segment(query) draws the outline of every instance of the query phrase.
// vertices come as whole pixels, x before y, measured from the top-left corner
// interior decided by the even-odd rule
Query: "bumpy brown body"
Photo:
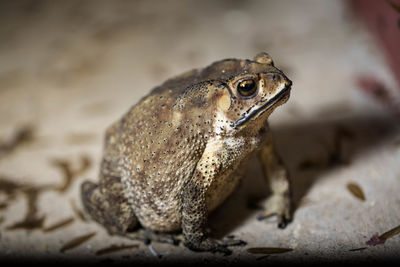
[[[266,174],[272,177],[271,184],[273,193],[264,216],[274,213],[279,214],[282,225],[290,218],[289,184],[286,171],[273,149],[268,128],[267,118],[276,107],[285,102],[288,98],[291,83],[282,72],[274,67],[271,59],[266,53],[257,55],[254,61],[230,59],[217,62],[202,70],[194,70],[169,80],[146,96],[106,132],[105,150],[98,185],[88,182],[82,184],[82,195],[85,208],[93,218],[104,225],[110,232],[145,239],[141,234],[127,233],[136,227],[138,222],[146,229],[161,232],[169,232],[183,229],[185,243],[190,249],[228,252],[225,247],[230,244],[207,238],[204,233],[204,226],[208,213],[220,204],[234,189],[243,173],[245,163],[252,153],[258,151]],[[158,241],[169,240],[163,236]]]

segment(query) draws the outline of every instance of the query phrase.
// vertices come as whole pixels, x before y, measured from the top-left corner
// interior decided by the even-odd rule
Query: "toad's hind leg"
[[[104,226],[110,234],[122,234],[138,226],[138,220],[133,211],[133,210],[124,194],[124,184],[122,183],[119,165],[119,158],[120,152],[117,143],[118,139],[117,131],[120,125],[116,124],[109,128],[106,133],[104,155],[101,163],[99,184],[97,184],[87,181],[81,185],[81,197],[85,209],[93,219]]]
[[[105,141],[104,155],[100,170],[100,180],[98,184],[87,181],[82,184],[81,189],[81,198],[85,209],[92,219],[104,226],[110,234],[123,236],[130,239],[146,241],[146,242],[153,241],[176,244],[179,243],[177,235],[157,233],[139,227],[139,221],[134,212],[133,209],[124,194],[126,185],[122,183],[119,165],[119,160],[120,152],[117,144],[118,136],[116,135],[119,125],[117,124],[107,130]]]
[[[123,236],[130,239],[143,241],[147,243],[151,241],[174,244],[178,244],[182,238],[175,234],[161,233],[156,233],[147,229],[139,228],[139,222],[132,208],[124,195],[124,185],[113,167],[112,163],[104,159],[101,166],[101,173],[99,185],[86,180],[81,186],[81,196],[84,208],[91,218],[105,227],[109,234]]]
[[[120,177],[102,177],[100,184],[98,185],[88,181],[84,182],[81,187],[81,195],[83,204],[85,209],[92,219],[103,225],[110,234],[123,234],[137,227],[138,225],[138,221],[132,209],[122,193],[123,191],[123,185],[120,181]]]
[[[104,226],[111,235],[119,235],[131,239],[144,241],[146,244],[152,241],[172,244],[177,245],[182,239],[180,235],[165,233],[157,233],[147,229],[139,228],[139,222],[128,202],[123,195],[121,195],[123,185],[118,177],[103,177],[99,186],[89,181],[82,183],[81,192],[82,199],[85,209],[93,219]]]

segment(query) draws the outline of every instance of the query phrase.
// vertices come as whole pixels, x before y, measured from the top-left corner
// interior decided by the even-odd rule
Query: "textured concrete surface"
[[[19,1],[1,1],[0,9],[0,258],[4,260],[25,259],[65,261],[80,259],[90,262],[151,262],[161,263],[190,260],[201,263],[214,262],[229,264],[245,261],[255,264],[267,264],[272,261],[304,262],[350,260],[380,261],[400,258],[400,235],[390,236],[383,245],[370,246],[365,243],[375,234],[380,235],[400,224],[400,141],[398,119],[383,99],[399,99],[397,85],[374,41],[356,20],[344,1],[307,1]],[[261,172],[256,161],[250,168],[240,187],[210,218],[209,226],[214,236],[221,237],[232,234],[248,243],[245,247],[234,248],[232,256],[193,252],[181,246],[153,243],[152,248],[163,257],[159,258],[143,243],[108,235],[102,227],[80,217],[79,185],[84,178],[97,179],[104,130],[151,89],[173,75],[228,57],[249,58],[261,51],[267,51],[294,82],[291,99],[270,117],[277,146],[291,173],[296,207],[293,222],[284,230],[278,229],[273,219],[266,221],[257,221],[257,208],[248,203],[268,196],[268,190],[261,177]],[[248,253],[247,248],[268,247],[292,248],[291,252],[269,255]],[[81,245],[69,249],[64,248],[71,239],[91,233],[97,233]],[[136,245],[132,248],[97,256],[96,251],[115,245]],[[371,95],[365,83],[357,83],[362,77],[372,78],[379,88]],[[347,188],[348,183],[356,184],[366,197],[364,201],[354,196]],[[63,227],[51,227],[67,219],[72,219]]]

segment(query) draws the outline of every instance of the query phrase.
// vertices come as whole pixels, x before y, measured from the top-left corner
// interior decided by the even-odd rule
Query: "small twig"
[[[66,226],[74,222],[75,219],[71,217],[66,219],[65,219],[54,224],[43,229],[42,231],[45,232],[50,232],[55,230]]]
[[[95,254],[98,256],[104,255],[107,254],[116,252],[127,249],[137,248],[140,246],[136,244],[133,245],[124,245],[116,246],[118,245],[113,245],[109,247],[98,250]]]
[[[93,232],[88,234],[74,238],[66,243],[60,250],[60,252],[64,253],[66,251],[74,248],[89,240],[91,238],[97,233]]]

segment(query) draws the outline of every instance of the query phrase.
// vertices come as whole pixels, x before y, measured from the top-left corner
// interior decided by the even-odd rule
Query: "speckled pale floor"
[[[67,165],[78,173],[67,190],[42,190],[37,199],[37,218],[45,215],[42,227],[32,230],[7,228],[24,219],[27,209],[26,193],[17,188],[14,198],[0,188],[0,259],[51,259],[62,262],[68,259],[84,259],[89,262],[112,261],[151,261],[163,263],[188,259],[204,263],[210,260],[222,263],[248,262],[266,264],[270,261],[312,262],[319,260],[333,261],[341,259],[378,260],[400,258],[400,235],[389,238],[384,245],[368,246],[364,243],[374,234],[381,234],[400,224],[400,140],[398,124],[387,110],[357,88],[355,81],[358,74],[372,75],[383,81],[396,98],[395,83],[374,43],[341,1],[139,1],[1,1],[0,7],[0,138],[6,143],[21,126],[33,126],[33,138],[10,152],[0,154],[0,177],[20,184],[60,186],[66,174],[60,166]],[[192,252],[185,248],[153,243],[153,249],[163,256],[156,258],[144,244],[109,235],[96,223],[81,220],[72,207],[71,200],[80,210],[79,185],[83,179],[97,179],[104,130],[151,89],[172,75],[228,57],[249,58],[261,51],[267,51],[294,82],[290,101],[272,115],[271,122],[278,149],[291,172],[296,208],[293,221],[285,230],[279,230],[273,221],[256,221],[258,210],[249,207],[248,200],[268,196],[257,165],[251,166],[241,186],[228,201],[211,216],[209,226],[216,237],[232,234],[248,242],[247,246],[236,248],[231,256],[225,257],[217,254]],[[249,247],[274,247],[293,248],[292,252],[264,257],[246,252]],[[97,234],[80,246],[61,253],[60,249],[71,239],[92,232]],[[100,249],[121,244],[138,244],[139,247],[99,256],[94,254]],[[347,183],[358,183],[367,199],[361,202],[347,190]],[[71,216],[75,220],[67,226],[48,232],[42,230]],[[335,165],[324,164],[338,151],[343,162]],[[86,155],[91,163],[79,173],[81,157]],[[334,148],[335,136],[340,139],[341,151]],[[349,250],[368,247],[359,251]]]

